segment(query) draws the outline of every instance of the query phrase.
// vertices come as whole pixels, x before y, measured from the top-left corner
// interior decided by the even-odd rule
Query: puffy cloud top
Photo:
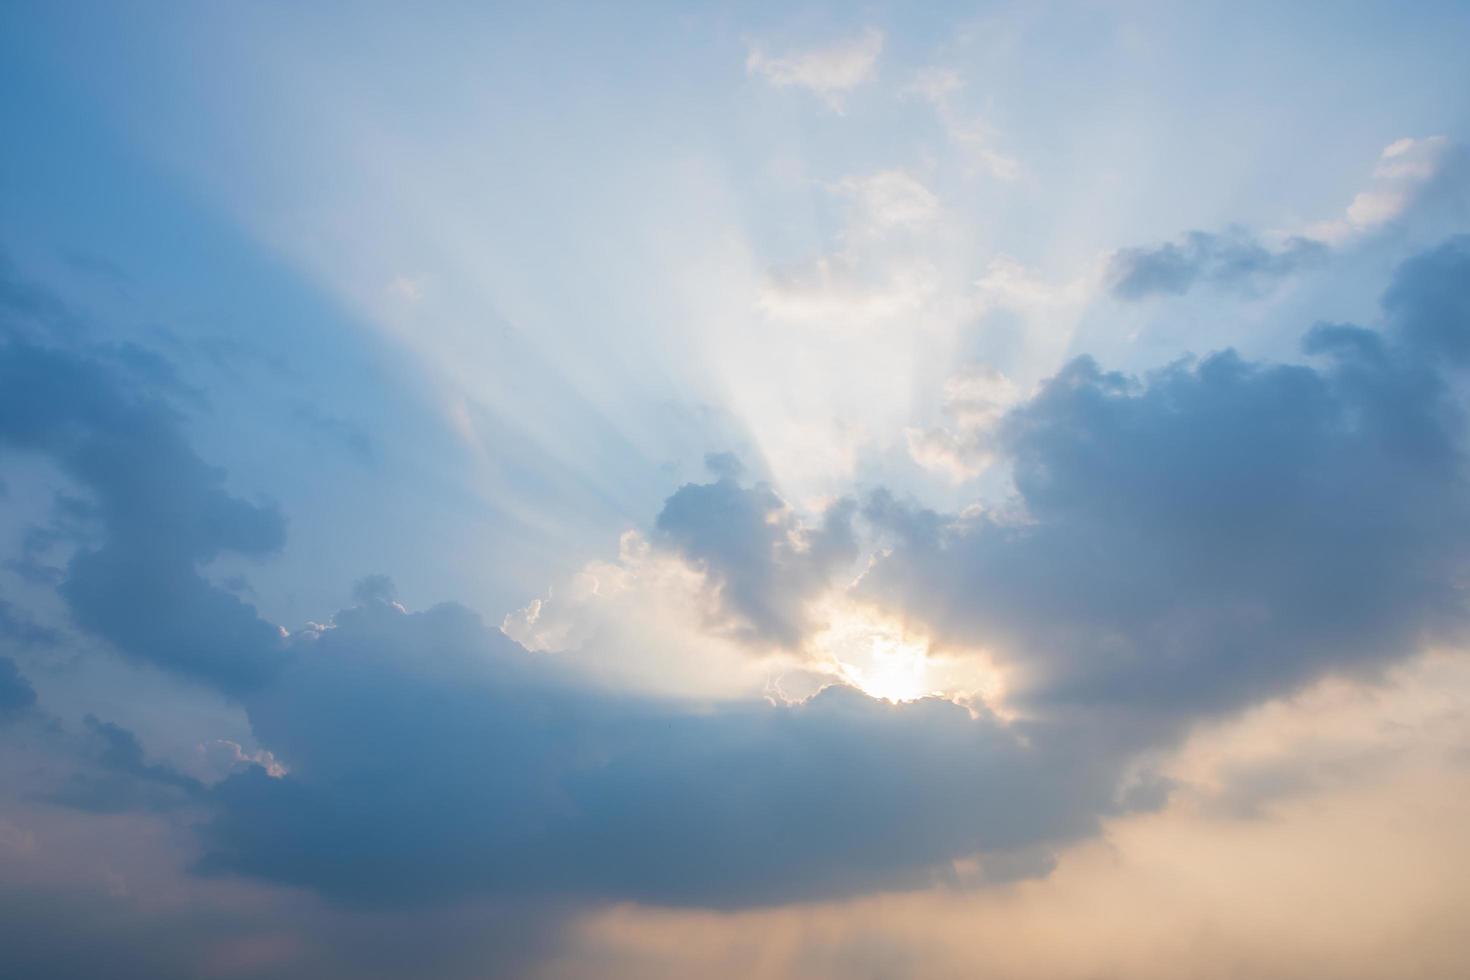
[[[1382,333],[1351,326],[1318,326],[1304,340],[1316,366],[1255,363],[1229,351],[1177,363],[1141,379],[1104,371],[1089,358],[1077,359],[1001,422],[999,440],[1013,468],[1023,519],[988,512],[957,518],[907,513],[880,499],[868,512],[897,535],[897,547],[868,574],[863,592],[929,622],[952,640],[996,650],[1026,681],[1018,695],[1034,706],[1125,706],[1143,715],[1185,718],[1285,692],[1330,669],[1367,670],[1433,642],[1463,638],[1467,617],[1464,571],[1470,559],[1470,489],[1464,463],[1464,415],[1449,380],[1470,335],[1470,254],[1459,238],[1404,265],[1384,299],[1389,328]]]

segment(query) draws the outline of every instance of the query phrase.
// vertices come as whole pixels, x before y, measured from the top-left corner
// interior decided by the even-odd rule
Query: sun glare
[[[874,697],[897,701],[913,700],[935,692],[930,684],[927,637],[906,635],[900,624],[881,618],[861,609],[839,606],[832,608],[827,628],[817,635],[814,642],[819,654],[829,659],[837,677]]]
[[[822,611],[827,626],[813,638],[810,652],[827,663],[827,673],[873,697],[901,703],[933,695],[966,701],[977,697],[990,710],[1003,717],[1007,716],[1003,703],[1004,685],[1001,671],[979,650],[968,656],[935,655],[931,638],[871,609],[838,600],[828,603]]]
[[[897,701],[914,700],[932,692],[928,687],[927,645],[900,641],[881,636],[875,637],[867,657],[868,665],[864,668],[851,663],[844,665],[860,688],[872,696]]]

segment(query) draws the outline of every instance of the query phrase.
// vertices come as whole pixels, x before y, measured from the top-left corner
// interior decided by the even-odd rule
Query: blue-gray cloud
[[[0,724],[33,706],[36,701],[36,694],[28,679],[21,673],[13,660],[5,657],[0,657]]]
[[[928,622],[949,640],[995,649],[1027,679],[1015,695],[1038,710],[1120,708],[1132,718],[1190,719],[1286,692],[1330,670],[1366,673],[1429,644],[1464,640],[1468,624],[1465,569],[1470,565],[1470,486],[1465,467],[1465,418],[1449,372],[1463,361],[1470,324],[1470,240],[1460,238],[1402,266],[1386,296],[1384,332],[1343,325],[1319,325],[1304,340],[1314,365],[1256,364],[1230,351],[1172,365],[1141,380],[1105,371],[1087,357],[1072,363],[1002,423],[1000,441],[1012,465],[1025,521],[990,514],[953,518],[907,511],[882,498],[868,512],[894,534],[895,546],[863,582],[863,593]]]
[[[233,623],[195,566],[220,548],[257,553],[283,533],[268,511],[229,498],[158,407],[124,399],[79,358],[12,344],[0,359],[0,377],[28,380],[5,419],[10,442],[45,450],[94,494],[104,543],[72,560],[62,589],[79,621],[133,654],[238,695],[258,741],[290,769],[283,777],[254,767],[207,790],[154,763],[126,732],[94,723],[91,761],[108,779],[76,805],[159,807],[169,795],[210,808],[200,870],[304,886],[347,904],[431,904],[472,897],[570,902],[615,899],[725,907],[831,897],[933,882],[951,873],[953,859],[979,854],[995,879],[1046,872],[1052,847],[1096,832],[1107,814],[1163,804],[1168,783],[1129,777],[1140,752],[1170,746],[1194,720],[1286,692],[1331,669],[1370,671],[1433,640],[1463,637],[1470,539],[1463,417],[1448,373],[1461,355],[1470,242],[1457,240],[1403,267],[1386,297],[1386,330],[1322,324],[1306,336],[1307,365],[1257,364],[1228,351],[1134,380],[1079,359],[1002,422],[1000,444],[1014,470],[1025,520],[932,514],[877,494],[864,510],[893,546],[862,581],[861,594],[926,622],[943,638],[986,647],[1020,672],[1012,697],[1029,719],[1010,722],[936,698],[895,706],[837,686],[799,704],[691,705],[598,690],[450,605],[411,615],[392,603],[386,578],[368,579],[332,627],[256,643],[256,613],[231,597],[252,641],[231,647]],[[726,609],[751,637],[791,643],[805,627],[800,599],[856,552],[851,503],[832,508],[818,529],[802,528],[769,486],[741,487],[729,466],[715,482],[679,487],[658,517],[656,539],[708,573]],[[155,482],[91,460],[94,441],[123,446],[173,480],[164,508],[136,499]],[[123,606],[163,612],[186,632],[88,617]],[[85,557],[113,549],[119,572],[90,579]],[[98,392],[61,411],[46,396],[64,389]],[[271,666],[243,683],[230,669],[255,657]],[[131,803],[114,778],[148,788]],[[157,566],[196,589],[157,581]],[[204,647],[226,660],[181,655]]]
[[[239,500],[224,490],[224,474],[198,457],[183,434],[180,417],[166,403],[128,383],[126,376],[89,353],[31,343],[10,332],[9,342],[0,342],[0,449],[42,454],[87,493],[85,499],[61,498],[78,525],[97,538],[80,542],[64,571],[59,589],[76,624],[106,639],[125,654],[236,693],[264,682],[280,658],[280,632],[258,616],[253,608],[204,579],[198,566],[225,552],[261,557],[277,550],[284,541],[284,520],[274,508]]]
[[[346,902],[411,903],[474,895],[533,895],[725,906],[788,901],[933,882],[957,855],[990,852],[999,858],[1090,834],[1113,808],[1125,753],[1110,739],[1051,726],[1009,725],[940,699],[895,705],[838,687],[797,705],[741,703],[710,708],[599,692],[580,685],[546,658],[535,658],[455,605],[409,615],[378,600],[338,615],[335,627],[308,638],[275,684],[244,699],[256,737],[291,768],[282,779],[256,769],[231,777],[214,791],[220,813],[207,834],[206,870],[238,872],[311,887]]]
[[[1304,237],[1291,237],[1280,248],[1271,249],[1241,228],[1223,232],[1189,231],[1178,241],[1151,247],[1126,248],[1114,253],[1109,263],[1108,274],[1112,294],[1121,300],[1137,300],[1156,295],[1181,295],[1200,283],[1237,290],[1254,291],[1324,260],[1330,250],[1324,243]]]
[[[723,612],[733,621],[732,632],[742,639],[792,648],[798,645],[807,628],[805,603],[845,564],[854,561],[859,549],[852,524],[856,503],[845,499],[830,505],[817,528],[806,528],[782,498],[766,484],[744,487],[738,481],[741,466],[728,454],[717,454],[707,461],[719,477],[714,483],[683,485],[667,500],[656,521],[656,540],[708,575],[710,587],[716,591]]]
[[[1441,359],[1460,367],[1470,362],[1470,237],[1461,236],[1450,240],[1404,263],[1384,298],[1384,306],[1395,321],[1403,341],[1420,356],[1429,359]]]
[[[0,641],[18,647],[36,647],[53,645],[59,641],[60,635],[59,631],[36,622],[26,613],[3,599],[0,599]]]
[[[197,780],[178,771],[166,763],[147,763],[143,747],[132,731],[89,715],[84,718],[85,736],[77,753],[80,764],[48,798],[48,802],[96,813],[115,813],[140,810],[163,811],[200,799],[205,787]]]

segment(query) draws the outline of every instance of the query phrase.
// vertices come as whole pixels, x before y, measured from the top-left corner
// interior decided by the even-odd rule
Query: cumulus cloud
[[[402,904],[476,895],[561,896],[564,900],[635,899],[653,903],[740,906],[918,885],[942,878],[956,855],[1043,847],[1094,831],[1101,815],[1114,809],[1120,757],[1109,745],[1045,726],[1004,724],[990,714],[934,699],[895,705],[837,686],[795,705],[751,701],[705,706],[592,691],[545,658],[534,658],[458,606],[407,614],[380,603],[340,613],[333,628],[311,636],[274,685],[245,699],[254,732],[291,770],[278,779],[257,768],[228,778],[212,791],[217,815],[207,832],[205,868],[307,886],[349,903]]]
[[[396,601],[397,595],[396,585],[390,576],[380,573],[376,573],[364,577],[356,582],[353,588],[353,597],[359,604],[392,603]]]
[[[940,390],[939,412],[943,419],[939,424],[907,427],[904,432],[910,458],[923,467],[961,483],[985,472],[999,459],[994,429],[1007,410],[1020,401],[1023,394],[1059,364],[1102,278],[1102,269],[1096,265],[1069,279],[1055,280],[1003,253],[989,260],[983,274],[974,280],[966,307],[973,317],[987,318],[1011,335],[1012,351],[1008,361],[1014,376],[986,363],[964,364],[946,379]],[[1014,331],[1006,325],[1010,317],[1022,317],[1026,329]]]
[[[1405,342],[1418,357],[1428,360],[1440,358],[1461,368],[1470,362],[1470,286],[1470,238],[1458,237],[1415,257],[1404,264],[1384,298],[1384,306],[1395,321]]]
[[[999,423],[998,443],[1014,471],[1018,499],[1009,510],[948,517],[877,500],[868,513],[895,536],[895,546],[868,574],[860,590],[927,623],[945,637],[993,651],[1018,671],[1012,697],[1038,711],[1116,709],[1135,719],[1191,719],[1282,693],[1333,669],[1366,673],[1432,643],[1463,640],[1467,619],[1464,571],[1470,559],[1470,490],[1464,465],[1464,416],[1449,377],[1470,331],[1465,297],[1470,286],[1470,240],[1459,238],[1404,265],[1386,295],[1384,331],[1322,324],[1304,338],[1311,365],[1255,363],[1228,351],[1174,364],[1141,379],[1105,371],[1087,357],[1075,361]]]
[[[806,603],[830,584],[835,572],[856,560],[858,549],[852,523],[856,502],[844,499],[829,506],[818,526],[807,528],[789,505],[767,485],[743,486],[727,475],[709,484],[686,484],[669,497],[656,520],[657,542],[674,551],[705,575],[723,620],[718,628],[748,642],[795,648],[808,629]]]
[[[908,978],[1005,977],[1011,980],[1170,980],[1248,975],[1269,980],[1304,980],[1325,975],[1375,980],[1461,976],[1470,968],[1460,915],[1470,854],[1463,826],[1470,817],[1469,714],[1465,710],[1466,658],[1427,657],[1396,671],[1391,685],[1369,690],[1354,684],[1326,685],[1202,732],[1184,749],[1179,768],[1192,785],[1176,790],[1167,810],[1110,821],[1105,838],[1068,849],[1045,878],[1017,887],[954,888],[739,913],[619,906],[599,911],[572,929],[554,975],[626,978],[761,977],[767,980],[843,980],[856,976],[900,976]],[[1267,778],[1263,773],[1294,758],[1308,771]],[[1353,758],[1360,747],[1377,753],[1367,765]]]
[[[883,48],[884,36],[880,30],[869,28],[858,35],[806,50],[794,50],[772,55],[762,43],[751,43],[745,65],[748,74],[761,77],[773,86],[804,88],[814,93],[835,110],[841,110],[843,96],[870,78]]]

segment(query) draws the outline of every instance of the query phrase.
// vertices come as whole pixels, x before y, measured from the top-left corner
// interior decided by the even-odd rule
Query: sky
[[[0,11],[0,975],[21,978],[985,978],[989,980],[1433,980],[1470,973],[1470,456],[1470,7],[1460,3],[533,4],[16,3]]]

